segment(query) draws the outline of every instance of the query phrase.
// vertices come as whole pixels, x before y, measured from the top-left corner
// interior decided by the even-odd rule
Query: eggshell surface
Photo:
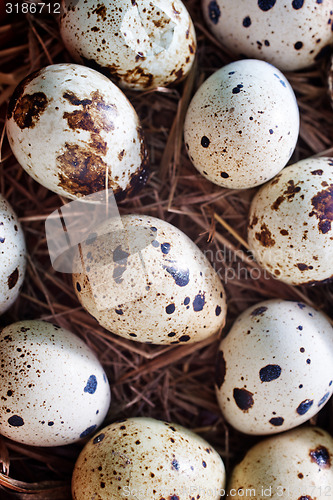
[[[15,213],[6,199],[0,194],[0,314],[4,313],[16,300],[23,282],[26,268],[26,249],[23,231]]]
[[[192,66],[196,50],[196,38],[193,23],[183,3],[179,0],[125,0],[96,2],[92,0],[78,3],[74,0],[67,0],[62,2],[64,12],[60,20],[60,30],[65,45],[75,60],[93,67],[108,75],[123,87],[144,90],[166,85],[179,81],[186,76]]]
[[[100,226],[82,245],[77,258],[82,264],[82,273],[73,273],[73,282],[76,293],[82,305],[106,329],[116,334],[132,340],[157,344],[173,344],[199,341],[217,332],[225,323],[226,305],[224,288],[218,276],[206,258],[194,243],[181,231],[165,221],[145,215],[126,215],[121,218],[124,228],[124,234],[130,234],[134,245],[132,252],[127,251],[125,236],[121,241],[112,235],[112,228],[109,221]],[[98,234],[110,233],[111,239],[97,238]],[[116,260],[120,254],[121,260]]]
[[[104,428],[89,441],[81,453],[75,465],[72,481],[73,500],[110,499],[125,499],[130,500],[148,498],[152,500],[168,499],[187,500],[194,497],[203,500],[218,500],[225,483],[225,470],[222,460],[216,451],[204,440],[199,436],[181,426],[149,418],[129,418]]]
[[[227,336],[221,342],[217,358],[216,371],[216,390],[219,405],[226,420],[239,431],[249,434],[271,434],[281,432],[302,424],[319,412],[332,395],[333,387],[333,329],[327,317],[320,312],[302,303],[274,299],[257,304],[243,312],[235,322]]]
[[[281,498],[325,500],[330,497],[333,480],[333,439],[327,432],[317,427],[302,427],[277,436],[263,440],[251,448],[240,463],[234,468],[228,487],[230,494],[236,499],[245,498],[263,500],[268,497],[274,500]]]
[[[199,88],[190,103],[186,116],[184,127],[185,144],[192,163],[205,178],[222,187],[242,189],[256,186],[262,184],[276,175],[287,163],[296,145],[299,129],[299,113],[295,95],[287,80],[277,68],[265,62],[256,60],[241,60],[226,65],[211,75]]]
[[[110,404],[110,388],[103,368],[94,354],[83,341],[70,332],[58,326],[39,320],[28,320],[18,322],[3,328],[0,334],[0,355],[1,361],[0,384],[0,431],[2,435],[24,444],[35,446],[57,446],[76,442],[94,432],[104,419]]]
[[[284,71],[294,71],[311,66],[327,54],[330,49],[329,45],[333,42],[333,16],[332,3],[328,0],[311,1],[305,0],[260,0],[256,1],[240,0],[203,0],[202,4],[204,17],[209,28],[219,41],[239,57],[251,57],[268,61]]]
[[[7,117],[7,134],[12,151],[20,164],[35,180],[52,191],[68,198],[75,199],[111,187],[119,200],[130,195],[144,184],[147,178],[147,165],[148,161],[142,129],[135,110],[122,92],[106,77],[94,70],[75,64],[64,63],[48,66],[26,77],[16,89],[10,101]]]
[[[331,280],[333,275],[333,158],[322,157],[303,160],[286,168],[277,176],[259,190],[252,201],[249,214],[248,237],[248,243],[258,263],[280,280],[293,285],[314,284]]]

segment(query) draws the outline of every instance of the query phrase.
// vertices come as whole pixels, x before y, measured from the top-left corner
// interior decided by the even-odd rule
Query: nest
[[[32,180],[17,163],[7,143],[4,127],[7,103],[15,87],[25,75],[47,64],[71,61],[61,41],[56,19],[50,15],[8,16],[0,27],[0,79],[1,165],[0,174],[1,192],[10,202],[19,216],[25,233],[29,254],[26,278],[20,297],[12,308],[0,318],[0,327],[24,319],[43,319],[56,323],[82,337],[99,357],[110,380],[113,398],[105,425],[116,419],[133,416],[147,416],[179,423],[199,433],[213,445],[223,458],[228,472],[258,438],[243,435],[226,424],[219,411],[214,392],[214,363],[220,338],[244,309],[262,300],[273,298],[300,300],[321,310],[332,316],[333,286],[328,284],[314,287],[291,287],[256,271],[258,267],[248,251],[246,240],[246,225],[249,206],[255,190],[230,190],[217,187],[198,174],[187,156],[182,138],[182,128],[186,109],[195,89],[215,70],[232,61],[232,57],[210,34],[202,23],[199,0],[187,0],[186,4],[195,23],[198,41],[197,64],[187,80],[173,87],[150,92],[125,92],[141,118],[150,154],[151,175],[145,188],[133,198],[120,203],[120,213],[149,214],[168,221],[186,233],[206,254],[223,280],[227,280],[228,311],[227,324],[223,332],[196,344],[177,346],[151,346],[129,341],[106,332],[78,303],[68,274],[57,273],[51,266],[47,250],[44,225],[46,217],[65,202],[57,196]],[[59,500],[71,499],[70,484],[72,470],[83,443],[48,449],[21,445],[0,436],[0,498]],[[329,58],[314,68],[286,75],[295,90],[301,114],[301,125],[299,141],[290,163],[315,155],[332,155],[333,123],[328,88]],[[333,433],[333,408],[331,400],[311,422]]]

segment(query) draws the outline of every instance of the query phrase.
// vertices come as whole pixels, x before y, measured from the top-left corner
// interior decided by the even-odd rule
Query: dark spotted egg
[[[142,129],[136,112],[124,94],[106,77],[94,70],[78,65],[65,63],[48,66],[26,77],[16,89],[9,104],[7,119],[7,135],[13,152],[21,166],[38,182],[52,191],[67,198],[75,199],[111,187],[115,195],[119,199],[131,194],[145,183],[147,176],[147,154]]]
[[[0,433],[15,441],[34,446],[59,446],[79,441],[95,431],[103,421],[108,410],[110,401],[110,390],[108,380],[100,363],[90,348],[80,339],[72,333],[56,325],[40,320],[24,320],[2,328],[0,335],[0,358],[1,362],[0,383]]]
[[[128,418],[105,427],[88,442],[77,459],[72,478],[72,492],[74,500],[111,499],[188,500],[192,498],[204,500],[219,500],[221,492],[225,484],[225,469],[221,457],[207,442],[198,435],[177,424],[142,417],[140,418]]]
[[[123,87],[141,90],[151,89],[180,81],[186,76],[192,67],[196,50],[196,39],[194,27],[188,12],[181,0],[104,0],[99,2],[92,0],[81,2],[74,0],[62,0],[63,13],[60,19],[60,30],[65,45],[75,60],[99,70],[109,76]]]
[[[308,67],[320,60],[323,56],[330,52],[330,45],[333,41],[333,5],[331,0],[254,0],[250,1],[216,0],[202,0],[202,6],[205,19],[210,29],[220,42],[240,57],[251,57],[265,60],[285,71],[293,71]]]
[[[333,393],[333,328],[328,318],[322,313],[304,304],[280,299],[274,299],[254,305],[241,314],[232,327],[229,333],[222,341],[219,348],[216,364],[216,389],[219,405],[226,420],[239,431],[249,434],[273,434],[293,428],[310,419],[320,411]]]
[[[6,199],[0,194],[0,314],[4,313],[16,300],[23,282],[26,266],[26,249],[24,235],[20,224],[15,213]]]
[[[219,277],[198,247],[181,231],[165,221],[145,215],[127,215],[122,217],[123,234],[116,233],[112,227],[112,220],[105,222],[80,245],[75,269],[80,270],[79,263],[83,264],[80,272],[73,273],[73,284],[78,297],[83,306],[107,330],[131,340],[157,344],[183,344],[202,340],[217,332],[225,324],[226,310],[226,302],[224,289]]]
[[[288,167],[267,184],[261,188],[255,196],[250,207],[248,231],[248,243],[258,263],[280,280],[292,285],[313,284],[330,281],[333,277],[333,158],[322,157],[303,160]]]
[[[296,145],[299,129],[299,113],[295,95],[287,80],[280,71],[266,62],[255,60],[240,60],[227,65],[212,74],[198,89],[189,106],[186,116],[184,127],[185,144],[191,161],[203,176],[212,182],[223,187],[240,189],[253,187],[262,184],[276,175],[287,163]]]
[[[285,499],[312,500],[324,500],[332,496],[333,474],[333,438],[329,433],[318,427],[303,427],[266,439],[258,443],[247,452],[244,458],[233,470],[228,487],[229,495],[238,500],[242,498],[260,499],[269,498],[273,500]]]

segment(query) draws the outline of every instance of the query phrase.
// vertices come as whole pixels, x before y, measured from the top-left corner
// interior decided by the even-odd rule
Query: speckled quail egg
[[[228,188],[249,188],[262,184],[276,175],[287,163],[296,145],[299,129],[299,112],[295,96],[291,87],[280,71],[266,62],[255,60],[240,60],[224,66],[209,77],[200,87],[192,99],[187,112],[184,127],[185,144],[191,161],[203,176],[217,185]]]
[[[24,279],[26,264],[26,249],[23,231],[15,213],[6,199],[0,194],[0,314],[4,313],[15,301],[17,298]]]
[[[126,236],[119,240],[114,235],[110,221],[104,223],[81,244],[74,269],[79,269],[78,263],[82,263],[81,272],[73,272],[73,284],[78,297],[83,306],[104,328],[123,337],[137,341],[158,344],[173,344],[199,341],[217,332],[225,323],[226,305],[224,288],[218,276],[204,255],[192,241],[177,228],[162,220],[144,215],[127,215],[122,217],[124,235],[128,234],[133,244],[129,252]],[[109,233],[109,238],[103,238],[104,233]]]
[[[225,483],[225,470],[222,460],[216,451],[201,437],[179,425],[148,418],[130,418],[114,423],[103,429],[88,442],[79,456],[74,469],[72,481],[72,492],[74,500],[90,500],[97,497],[101,500],[114,499],[141,499],[160,500],[164,499],[175,500],[187,500],[194,497],[203,500],[218,500]]]
[[[324,314],[302,303],[275,299],[262,302],[248,309],[240,315],[233,325],[229,333],[222,341],[219,348],[216,367],[216,390],[219,405],[226,420],[237,429],[248,434],[271,434],[290,429],[303,423],[318,413],[333,393],[333,328]]]
[[[240,57],[253,57],[267,61],[286,71],[293,71],[310,66],[330,51],[329,45],[333,42],[333,6],[331,0],[287,0],[260,0],[256,1],[238,0],[202,0],[202,6],[205,19],[210,29],[220,42]]]
[[[72,333],[63,328],[41,320],[27,320],[17,322],[2,329],[0,336],[0,358],[1,362],[0,381],[0,434],[21,443],[36,446],[57,446],[75,442],[94,432],[104,419],[110,404],[110,390],[108,381],[100,363],[90,348],[80,339]]]
[[[183,3],[179,0],[107,0],[98,3],[93,0],[79,3],[75,0],[63,0],[63,14],[60,19],[60,30],[64,43],[75,60],[97,68],[124,87],[145,90],[179,81],[187,75],[193,64],[196,48],[196,39],[193,23]]]
[[[13,152],[21,166],[38,182],[57,194],[73,199],[111,187],[119,199],[131,194],[145,182],[147,177],[147,155],[142,130],[136,112],[124,94],[106,77],[94,70],[75,64],[55,64],[42,69],[26,77],[16,89],[9,104],[7,120],[7,135]]]
[[[238,500],[242,498],[261,500],[269,498],[273,500],[285,499],[313,500],[311,499],[326,500],[332,496],[333,474],[333,439],[327,432],[317,427],[303,427],[263,440],[251,448],[240,463],[234,468],[228,487],[229,495]]]
[[[248,243],[258,263],[280,280],[292,285],[309,284],[314,284],[332,279],[333,274],[333,158],[323,157],[304,160],[287,167],[271,181],[260,189],[252,201],[249,214],[248,237]]]

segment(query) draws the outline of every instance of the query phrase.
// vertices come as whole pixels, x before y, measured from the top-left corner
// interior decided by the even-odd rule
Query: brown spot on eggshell
[[[251,222],[249,224],[249,228],[252,229],[253,229],[253,228],[258,222],[258,217],[255,215],[253,215]]]
[[[36,78],[37,78],[40,73],[40,70],[37,70],[29,75],[21,81],[19,85],[15,88],[14,92],[10,100],[7,111],[7,119],[9,120],[12,116],[14,111],[22,96],[24,95],[26,88],[29,84],[31,82]]]
[[[21,129],[28,128],[33,128],[38,120],[41,114],[45,111],[48,101],[46,95],[42,92],[37,92],[33,94],[27,94],[20,98],[16,104],[13,116],[16,123]]]
[[[106,21],[107,13],[106,8],[104,4],[97,4],[97,7],[91,12],[101,18],[102,21]]]
[[[101,157],[94,152],[95,146],[91,147],[91,144],[87,144],[85,147],[74,144],[65,143],[64,152],[57,156],[59,182],[58,185],[71,194],[79,196],[85,196],[111,187],[116,195],[120,188],[112,181],[110,174],[108,177],[108,185],[106,185],[106,173],[109,167]]]
[[[319,221],[318,224],[319,231],[323,234],[325,234],[331,230],[331,224],[333,220],[333,184],[331,184],[329,188],[321,191],[316,194],[311,200],[312,205],[314,209],[308,214],[311,218],[314,214]]]
[[[265,223],[264,223],[260,226],[261,231],[256,233],[255,234],[256,239],[265,247],[271,247],[275,245],[275,241],[272,237],[272,235],[270,231]]]
[[[292,201],[296,193],[297,193],[301,191],[301,187],[296,185],[295,184],[293,180],[289,180],[287,189],[283,192],[283,194],[276,199],[272,205],[272,209],[277,211],[279,207],[286,198],[288,202]]]

